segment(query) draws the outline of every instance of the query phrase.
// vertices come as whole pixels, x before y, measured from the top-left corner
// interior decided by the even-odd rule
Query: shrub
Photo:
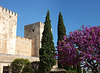
[[[26,66],[26,65],[30,65],[30,61],[27,59],[15,59],[11,64],[13,71],[17,72],[18,73],[22,73],[24,69]]]
[[[65,72],[67,73],[78,73],[74,70],[69,70],[67,71]]]

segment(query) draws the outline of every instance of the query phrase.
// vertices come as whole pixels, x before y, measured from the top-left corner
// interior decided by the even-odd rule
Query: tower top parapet
[[[40,24],[44,25],[44,23],[43,23],[39,21],[40,22],[32,23],[24,26],[26,27],[30,27],[34,25],[36,26],[36,25]]]
[[[17,13],[11,11],[1,6],[0,5],[0,9],[1,11],[14,16],[17,16]]]

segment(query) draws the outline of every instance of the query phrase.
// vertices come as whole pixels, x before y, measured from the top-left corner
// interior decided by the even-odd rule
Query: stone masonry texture
[[[31,39],[32,41],[32,49],[33,51],[32,56],[34,56],[38,57],[39,55],[39,50],[41,47],[42,33],[44,29],[44,24],[40,22],[36,22],[38,23],[35,23],[27,25],[24,26],[24,37],[27,38]]]
[[[44,24],[42,22],[38,22],[27,25],[24,26],[24,37],[22,37],[16,36],[17,22],[17,13],[11,11],[7,9],[2,7],[1,5],[0,8],[0,73],[3,73],[3,67],[5,66],[9,66],[12,61],[17,58],[21,58],[28,59],[32,62],[35,61],[39,61],[39,50],[41,47],[42,34],[44,29]]]
[[[43,33],[44,28],[44,24],[42,22],[38,22],[27,25],[25,25],[24,30],[24,36],[25,38],[17,36],[16,36],[17,20],[17,13],[15,13],[11,11],[0,6],[0,53],[10,54],[17,55],[22,55],[26,56],[39,57],[39,50],[41,47],[42,31]]]
[[[0,51],[3,53],[11,54],[15,54],[15,49],[16,43],[15,45],[16,41],[16,34],[17,20],[17,14],[11,11],[9,11],[9,10],[4,8],[0,6],[0,40],[1,38],[0,43]]]

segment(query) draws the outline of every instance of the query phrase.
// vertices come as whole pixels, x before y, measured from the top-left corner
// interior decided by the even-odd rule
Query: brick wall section
[[[10,63],[14,61],[12,60],[15,60],[17,58],[22,58],[27,59],[31,62],[35,61],[39,61],[39,57],[34,57],[22,56],[16,55],[6,54],[0,53],[0,62],[3,63]]]
[[[16,46],[15,55],[22,55],[27,56],[31,56],[31,55],[32,51],[31,53],[32,47],[32,40],[30,39],[17,36],[16,37]]]

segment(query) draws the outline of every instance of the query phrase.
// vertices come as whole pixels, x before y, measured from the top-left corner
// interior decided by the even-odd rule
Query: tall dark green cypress
[[[66,29],[64,25],[63,18],[61,12],[59,13],[58,24],[58,39],[57,43],[62,40],[63,40],[64,35],[66,35]]]
[[[64,25],[63,18],[61,12],[59,13],[58,24],[58,39],[57,43],[58,45],[59,41],[63,40],[64,35],[66,35],[66,29]],[[60,65],[58,61],[58,67],[61,68],[61,63]],[[60,57],[57,58],[60,59]],[[59,55],[59,52],[58,53]]]
[[[81,69],[78,65],[77,68],[77,73],[82,73]],[[81,65],[80,63],[79,65]]]
[[[51,68],[55,63],[55,59],[53,58],[55,55],[55,49],[54,45],[52,32],[51,29],[51,23],[49,11],[48,10],[46,17],[44,25],[45,23],[44,28],[44,30],[42,34],[43,34],[42,39],[42,47],[41,47],[39,52],[40,58],[39,56],[40,60],[39,71],[39,73],[49,73],[51,69]]]

